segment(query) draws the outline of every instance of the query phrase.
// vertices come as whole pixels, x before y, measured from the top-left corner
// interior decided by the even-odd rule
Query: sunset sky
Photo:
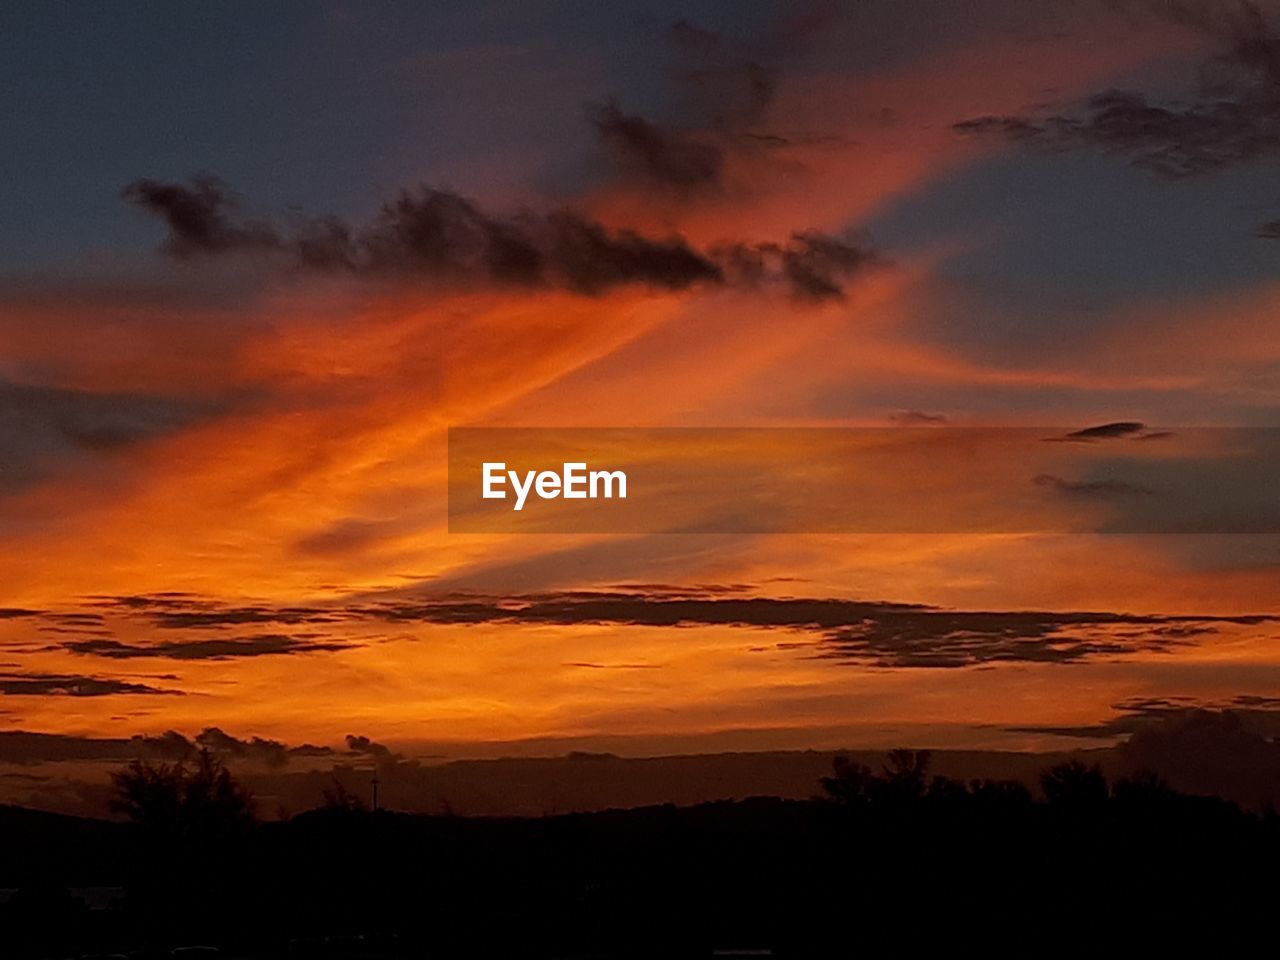
[[[0,11],[0,224],[0,584],[0,798],[31,799],[34,768],[125,757],[127,740],[221,729],[231,745],[266,744],[295,764],[339,762],[390,751],[407,758],[896,746],[1057,749],[1121,734],[1143,717],[1199,705],[1280,711],[1280,536],[1031,533],[478,535],[447,532],[446,430],[459,426],[654,427],[1134,427],[1084,436],[1101,458],[1136,456],[1143,434],[1280,424],[1280,9],[1271,3],[1115,2],[521,3],[13,4]],[[1008,483],[1045,498],[1123,493],[1105,474],[1009,473]],[[937,488],[935,509],[965,510],[968,476],[918,461]],[[1216,453],[1149,444],[1182,469]]]

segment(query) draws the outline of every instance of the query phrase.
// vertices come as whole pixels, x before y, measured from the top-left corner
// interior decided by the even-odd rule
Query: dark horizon
[[[1199,919],[1177,923],[1178,936],[1210,929],[1229,913],[1236,931],[1263,914],[1264,888],[1222,884],[1222,877],[1280,848],[1280,823],[1272,807],[1257,815],[1220,799],[1182,794],[1152,775],[1114,778],[1077,759],[1041,769],[1037,795],[1016,779],[959,780],[935,773],[930,752],[896,749],[876,768],[839,756],[807,801],[767,797],[525,818],[406,814],[373,806],[335,784],[319,808],[273,822],[257,822],[241,786],[206,748],[189,766],[135,763],[115,776],[115,808],[128,822],[80,820],[0,805],[0,826],[14,841],[0,870],[0,922],[17,957],[72,955],[88,950],[140,958],[198,956],[391,958],[488,955],[516,950],[528,956],[831,956],[848,947],[849,928],[832,922],[852,897],[880,921],[859,937],[873,946],[922,915],[931,923],[912,938],[930,944],[948,942],[994,898],[1014,912],[998,921],[999,936],[1019,937],[1076,920],[1081,886],[1144,910],[1192,909]],[[1173,929],[1115,928],[1117,942],[1163,942]],[[1154,873],[1177,871],[1177,884],[1132,885],[1134,864]]]
[[[350,736],[343,751],[237,738],[213,727],[189,739],[173,732],[159,738],[109,741],[0,732],[0,756],[29,771],[22,807],[90,817],[109,815],[110,775],[129,762],[189,763],[204,749],[227,764],[254,797],[257,815],[270,821],[322,805],[325,793],[336,787],[368,800],[371,781],[377,779],[383,807],[412,813],[532,817],[673,803],[690,804],[764,796],[796,800],[811,798],[813,785],[839,755],[876,768],[893,749],[808,748],[621,755],[604,750],[514,751],[496,746],[488,756],[403,755],[367,738]],[[975,779],[1018,781],[1036,793],[1039,776],[1046,767],[1075,760],[1097,766],[1112,778],[1152,775],[1185,794],[1219,797],[1251,810],[1264,810],[1280,796],[1280,752],[1266,714],[1244,707],[1214,710],[1166,704],[1134,704],[1125,722],[1070,731],[1078,746],[1055,751],[1014,751],[921,747],[932,755],[934,772],[966,782]]]

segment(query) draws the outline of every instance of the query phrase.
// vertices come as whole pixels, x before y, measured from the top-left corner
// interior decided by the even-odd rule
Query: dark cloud
[[[180,256],[272,248],[300,268],[388,277],[423,277],[447,281],[499,282],[530,286],[562,286],[583,293],[598,293],[623,284],[639,284],[678,291],[700,283],[716,284],[723,280],[719,268],[677,237],[653,239],[628,231],[612,232],[570,211],[541,216],[528,214],[506,219],[492,217],[464,198],[442,190],[406,191],[386,205],[370,226],[359,229],[333,218],[304,221],[292,235],[284,236],[271,228],[272,244],[263,244],[261,229],[235,226],[234,212],[223,194],[207,192],[198,180],[189,185],[140,181],[151,185],[146,196],[163,186],[163,195],[182,209],[213,207],[207,218],[218,224],[213,242],[197,243],[188,237],[189,229],[152,203],[142,203],[145,210],[162,215],[171,230],[165,247]],[[137,204],[141,193],[137,184],[125,189],[125,198]]]
[[[1118,480],[1070,480],[1049,474],[1041,474],[1034,477],[1031,482],[1037,486],[1045,487],[1068,496],[1092,498],[1111,498],[1115,497],[1152,496],[1155,492],[1151,488]]]
[[[161,658],[177,660],[223,660],[264,656],[328,652],[348,649],[353,645],[345,642],[298,637],[281,634],[262,634],[249,636],[166,641],[144,644],[123,642],[112,639],[89,639],[73,641],[63,644],[62,648],[78,654],[89,655],[112,659]]]
[[[1211,38],[1219,45],[1219,52],[1203,65],[1198,86],[1184,97],[1160,101],[1138,92],[1112,89],[1093,94],[1077,113],[1046,116],[983,116],[955,124],[956,131],[972,135],[993,135],[1016,142],[1055,149],[1092,145],[1128,156],[1132,165],[1173,179],[1190,177],[1280,153],[1280,36],[1267,13],[1249,2],[1217,4],[1162,2],[1148,7]]]
[[[771,243],[721,245],[712,253],[724,266],[727,275],[733,282],[743,285],[759,285],[781,282],[789,289],[794,300],[815,303],[842,299],[846,282],[877,262],[879,258],[870,245],[813,232],[794,234],[786,245]]]
[[[1176,788],[1186,792],[1221,795],[1252,805],[1280,799],[1280,697],[1241,695],[1226,701],[1205,701],[1190,697],[1138,698],[1115,705],[1117,715],[1091,724],[1071,726],[1044,726],[1015,728],[1021,732],[1045,733],[1088,739],[1126,738],[1118,747],[1118,755],[1129,769],[1155,772]]]
[[[1088,439],[1122,437],[1128,437],[1140,432],[1145,428],[1145,424],[1135,421],[1118,421],[1086,428],[1069,433],[1067,437],[1073,439]]]
[[[248,624],[277,624],[290,625],[335,623],[350,617],[344,610],[317,607],[277,606],[266,604],[249,604],[227,605],[186,593],[156,593],[144,595],[95,595],[87,598],[88,602],[100,609],[112,610],[113,615],[142,616],[155,627],[170,630],[210,627],[215,628],[242,626]],[[308,635],[297,639],[314,640],[313,636]]]
[[[622,111],[614,100],[588,108],[588,119],[596,139],[613,163],[619,176],[634,185],[670,191],[687,198],[720,192],[725,186],[725,168],[731,152],[746,153],[789,145],[793,138],[757,128],[776,92],[777,72],[753,62],[732,62],[694,69],[681,76],[680,86],[686,114],[694,118],[682,127]]]
[[[261,607],[210,607],[194,610],[165,610],[153,612],[150,617],[155,625],[162,628],[181,629],[206,626],[229,626],[256,623],[276,623],[292,625],[307,623],[321,623],[332,622],[335,618],[334,614],[319,609],[286,607],[285,608]]]
[[[1111,89],[1088,99],[1083,117],[1053,116],[1037,123],[1026,117],[983,117],[955,124],[961,134],[996,135],[1029,145],[1062,148],[1079,144],[1094,144],[1131,155],[1133,165],[1170,178],[1185,178],[1209,172],[1226,166],[1280,152],[1280,122],[1275,103],[1267,103],[1264,108],[1226,101],[1180,108],[1156,105],[1141,94]]]
[[[204,174],[184,183],[143,179],[124,187],[122,198],[164,221],[169,231],[163,248],[180,259],[238,253],[269,254],[292,269],[385,278],[417,278],[449,283],[561,288],[593,296],[630,284],[671,291],[739,283],[752,286],[768,281],[780,284],[799,301],[822,302],[842,297],[845,282],[874,259],[864,245],[813,231],[798,231],[786,243],[730,239],[716,251],[699,251],[679,235],[653,236],[606,226],[572,209],[497,215],[452,192],[424,187],[403,191],[364,226],[333,217],[295,217],[288,227],[244,217],[238,196],[219,179]],[[588,123],[622,180],[640,187],[675,192],[683,200],[723,191],[729,153],[753,155],[809,137],[778,134],[758,127],[775,95],[779,71],[761,61],[786,60],[829,21],[832,11],[815,9],[764,30],[765,41],[732,42],[683,20],[672,25],[666,36],[689,60],[678,77],[681,122],[664,122],[623,110],[612,98],[588,109]]]
[[[1253,733],[1269,738],[1280,737],[1280,697],[1239,695],[1224,701],[1175,696],[1165,697],[1135,697],[1113,705],[1114,716],[1088,724],[1061,726],[1035,726],[1010,728],[1016,732],[1052,733],[1057,735],[1087,739],[1111,739],[1169,725],[1170,721],[1179,721],[1199,713],[1222,714],[1228,713],[1234,716],[1242,727]]]
[[[170,229],[166,247],[175,257],[186,258],[194,255],[279,248],[283,241],[270,225],[236,221],[235,216],[239,204],[236,196],[225,183],[213,176],[201,175],[192,178],[189,185],[142,178],[126,186],[121,193],[123,199],[163,219]]]
[[[144,595],[108,595],[92,594],[85,597],[89,603],[103,607],[115,607],[127,609],[152,609],[177,608],[202,605],[204,601],[196,594],[181,592],[163,591]]]
[[[690,71],[684,79],[692,100],[713,128],[749,136],[756,140],[784,145],[788,138],[766,133],[751,133],[751,128],[762,119],[774,99],[779,81],[778,70],[750,61],[723,66],[707,67]]]
[[[977,136],[996,136],[1013,141],[1038,142],[1043,139],[1044,130],[1028,117],[987,115],[958,122],[952,126],[959,133]]]
[[[874,259],[874,255],[867,248],[814,232],[793,235],[792,241],[781,253],[783,270],[792,285],[793,292],[798,299],[816,302],[840,298],[843,294],[843,280],[853,276]]]
[[[788,243],[730,244],[707,253],[696,250],[678,235],[654,239],[629,230],[613,230],[568,209],[543,215],[528,212],[506,218],[492,216],[467,199],[443,190],[406,191],[385,207],[369,227],[358,229],[334,218],[307,221],[271,246],[293,268],[376,277],[425,278],[458,283],[491,283],[567,289],[585,295],[597,295],[632,284],[671,291],[731,284],[757,286],[767,283],[782,284],[800,301],[819,302],[842,297],[845,284],[878,259],[868,246],[816,232],[796,233]],[[211,256],[239,249],[234,228],[216,244],[193,249]],[[167,184],[166,195],[200,191],[199,185]],[[167,248],[191,249],[189,244],[179,244],[172,220]],[[256,239],[246,241],[247,248],[260,249],[263,245]],[[220,218],[232,224],[232,211],[223,209]],[[240,232],[255,238],[258,231],[246,229]]]
[[[681,290],[700,284],[720,285],[725,279],[720,265],[688,247],[682,239],[676,238],[656,242],[626,229],[610,235],[602,226],[571,213],[560,213],[548,219],[552,232],[551,251],[559,272],[566,278],[569,288],[581,293],[598,294],[615,287],[637,282],[657,288]]]
[[[1137,421],[1115,421],[1070,432],[1060,436],[1043,438],[1047,442],[1090,443],[1112,439],[1149,440],[1164,439],[1174,435],[1170,432],[1148,430],[1144,423]]]
[[[1132,768],[1156,771],[1174,787],[1186,792],[1223,795],[1245,803],[1260,804],[1280,799],[1280,743],[1276,739],[1276,715],[1270,717],[1270,734],[1260,731],[1251,716],[1236,710],[1194,709],[1181,714],[1168,716],[1162,722],[1135,731],[1120,748],[1121,754]]]
[[[359,233],[331,218],[301,237],[299,252],[303,264],[324,269],[335,267],[378,274],[423,275],[447,278],[483,277],[505,282],[536,285],[543,281],[547,258],[544,252],[514,223],[504,223],[483,213],[472,202],[446,191],[424,189],[416,192],[403,191],[393,202],[385,204],[370,228]]]
[[[372,740],[368,736],[348,734],[345,738],[348,753],[361,757],[371,758],[380,764],[395,764],[401,759],[400,755],[395,753],[384,745]]]
[[[940,414],[935,414],[914,410],[903,410],[890,415],[889,420],[897,424],[905,426],[941,425],[949,422],[947,416]]]
[[[589,119],[597,138],[613,154],[624,171],[634,173],[659,185],[690,192],[718,186],[721,180],[724,164],[724,151],[720,145],[700,140],[694,135],[663,127],[638,115],[624,113],[612,101],[591,110]]]
[[[181,695],[181,691],[157,688],[146,684],[125,680],[78,675],[35,673],[0,672],[0,695],[21,696],[50,696],[93,697],[121,694],[152,694]]]
[[[815,598],[778,598],[747,595],[748,585],[668,588],[661,585],[629,584],[621,588],[496,596],[468,594],[424,596],[397,591],[323,608],[222,607],[192,598],[156,597],[154,610],[145,597],[122,598],[133,613],[170,626],[232,627],[248,622],[311,620],[339,623],[417,623],[464,626],[469,624],[604,625],[669,628],[720,626],[785,631],[773,647],[802,650],[812,656],[885,667],[956,667],[1005,662],[1076,662],[1091,658],[1123,656],[1140,651],[1163,651],[1187,644],[1226,625],[1256,626],[1277,619],[1271,615],[1211,616],[1172,616],[1086,611],[973,611],[890,602]],[[313,635],[285,637],[283,648],[245,649],[236,639],[181,641],[159,647],[172,657],[191,642],[202,657],[298,653],[327,648]],[[155,655],[156,646],[96,639],[75,641],[77,651],[124,659]],[[582,661],[583,668],[611,666],[604,661]]]
[[[281,767],[288,763],[290,756],[290,750],[285,744],[277,740],[255,737],[240,739],[228,734],[215,726],[205,729],[194,738],[194,744],[197,748],[204,749],[223,757],[236,759],[261,761],[272,767]]]
[[[786,628],[801,635],[814,656],[886,667],[959,667],[1002,662],[1076,662],[1091,658],[1170,649],[1222,623],[1255,624],[1273,619],[1268,616],[1216,617],[1142,615],[1102,612],[957,611],[918,605],[831,599],[799,599],[699,597],[581,591],[497,599],[470,597],[378,606],[367,612],[389,619],[452,624],[492,623],[533,624],[598,624],[659,627],[726,626],[749,628]]]
[[[790,138],[757,128],[775,97],[779,76],[776,68],[763,65],[751,56],[748,46],[729,42],[721,35],[680,19],[667,29],[666,39],[685,59],[689,67],[679,72],[675,85],[683,122],[675,125],[621,110],[613,99],[589,108],[588,119],[595,137],[613,163],[620,178],[634,186],[673,192],[687,198],[719,193],[725,186],[725,165],[731,152],[751,152],[789,144]]]
[[[940,610],[925,612],[889,612],[859,624],[830,632],[822,656],[881,666],[952,668],[998,663],[1066,663],[1131,654],[1138,651],[1164,651],[1184,642],[1201,628],[1169,630],[1164,618],[1105,613]]]

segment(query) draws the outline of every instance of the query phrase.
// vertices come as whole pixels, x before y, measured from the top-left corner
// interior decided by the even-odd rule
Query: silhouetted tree
[[[932,752],[925,750],[896,749],[889,752],[880,774],[875,774],[867,767],[842,756],[833,758],[833,775],[820,779],[821,786],[829,799],[850,807],[873,805],[886,810],[897,810],[922,799],[926,795],[928,770]]]
[[[912,780],[923,783],[932,759],[932,751],[897,748],[888,753],[884,769],[887,776],[895,780]]]
[[[191,766],[183,762],[154,764],[136,760],[111,777],[117,796],[111,803],[112,812],[123,814],[144,830],[168,834],[171,840],[180,835],[197,840],[217,841],[242,832],[254,822],[251,796],[234,778],[224,763],[207,750],[200,750]]]
[[[933,778],[929,785],[926,796],[930,803],[939,805],[958,806],[966,802],[969,798],[969,790],[964,782],[948,777],[937,776]]]
[[[207,750],[200,750],[192,762],[152,763],[135,760],[111,778],[117,795],[110,805],[113,811],[127,817],[134,824],[136,844],[131,890],[155,916],[156,923],[175,922],[180,908],[189,918],[203,909],[214,915],[221,899],[233,892],[237,874],[244,870],[243,858],[255,819],[250,795],[234,778],[223,762]]]
[[[1032,805],[1033,800],[1030,790],[1021,781],[1011,780],[974,779],[969,784],[970,795],[984,808],[994,811],[1005,811],[1024,810]]]
[[[1041,787],[1050,806],[1073,814],[1095,814],[1104,809],[1109,801],[1108,782],[1098,765],[1087,766],[1078,759],[1052,767],[1041,775]]]
[[[322,793],[325,810],[349,813],[359,813],[368,811],[368,804],[357,794],[349,790],[335,777],[332,781],[331,787],[324,789]]]
[[[886,799],[897,804],[908,804],[919,800],[924,796],[926,788],[926,780],[932,756],[931,751],[899,748],[891,751],[887,756],[881,783],[882,792],[887,794]]]
[[[1159,775],[1150,771],[1143,771],[1117,781],[1112,788],[1112,796],[1117,801],[1139,806],[1151,807],[1167,803],[1177,795]]]
[[[828,798],[834,802],[851,807],[864,806],[870,801],[872,786],[876,779],[869,768],[855,762],[844,756],[836,756],[833,760],[833,775],[821,778],[820,783]]]
[[[89,825],[0,807],[0,886],[22,890],[0,906],[0,957],[30,960],[116,950],[140,957],[167,956],[176,944],[213,943],[244,957],[655,956],[708,954],[723,941],[777,944],[780,956],[844,956],[851,952],[848,926],[822,921],[855,905],[866,923],[867,949],[896,949],[904,934],[933,929],[951,937],[977,916],[987,932],[1013,933],[1019,943],[1077,928],[1082,902],[1121,903],[1144,938],[1153,918],[1168,917],[1181,937],[1186,916],[1205,915],[1232,935],[1251,917],[1262,927],[1274,913],[1272,885],[1247,880],[1280,852],[1280,822],[1211,797],[1180,794],[1149,775],[1118,780],[1110,790],[1100,769],[1076,762],[1045,771],[1043,797],[1016,781],[950,779],[928,774],[928,757],[905,751],[868,767],[842,756],[821,780],[827,804],[766,797],[531,818],[484,818],[348,813],[361,803],[340,788],[330,791],[330,808],[251,828],[248,797],[211,756],[179,766],[134,765],[117,777],[118,807],[133,823]],[[132,868],[123,905],[91,911],[68,891],[91,882],[115,884]],[[404,939],[394,952],[374,949],[385,932]]]

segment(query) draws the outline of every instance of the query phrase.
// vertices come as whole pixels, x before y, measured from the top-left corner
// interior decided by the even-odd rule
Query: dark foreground
[[[1009,944],[1025,954],[1073,943],[1093,950],[1179,941],[1208,930],[1221,950],[1267,924],[1276,904],[1280,821],[1273,813],[1248,813],[1226,801],[1176,794],[1151,779],[1108,784],[1093,770],[1063,767],[1047,775],[1039,800],[1015,783],[929,780],[908,761],[880,774],[849,765],[824,784],[825,799],[808,802],[767,799],[520,819],[488,819],[368,812],[345,798],[287,821],[257,824],[171,810],[167,820],[121,823],[77,819],[12,808],[0,809],[1,956],[215,956],[190,947],[207,944],[225,957],[670,957],[723,955],[834,956]]]

